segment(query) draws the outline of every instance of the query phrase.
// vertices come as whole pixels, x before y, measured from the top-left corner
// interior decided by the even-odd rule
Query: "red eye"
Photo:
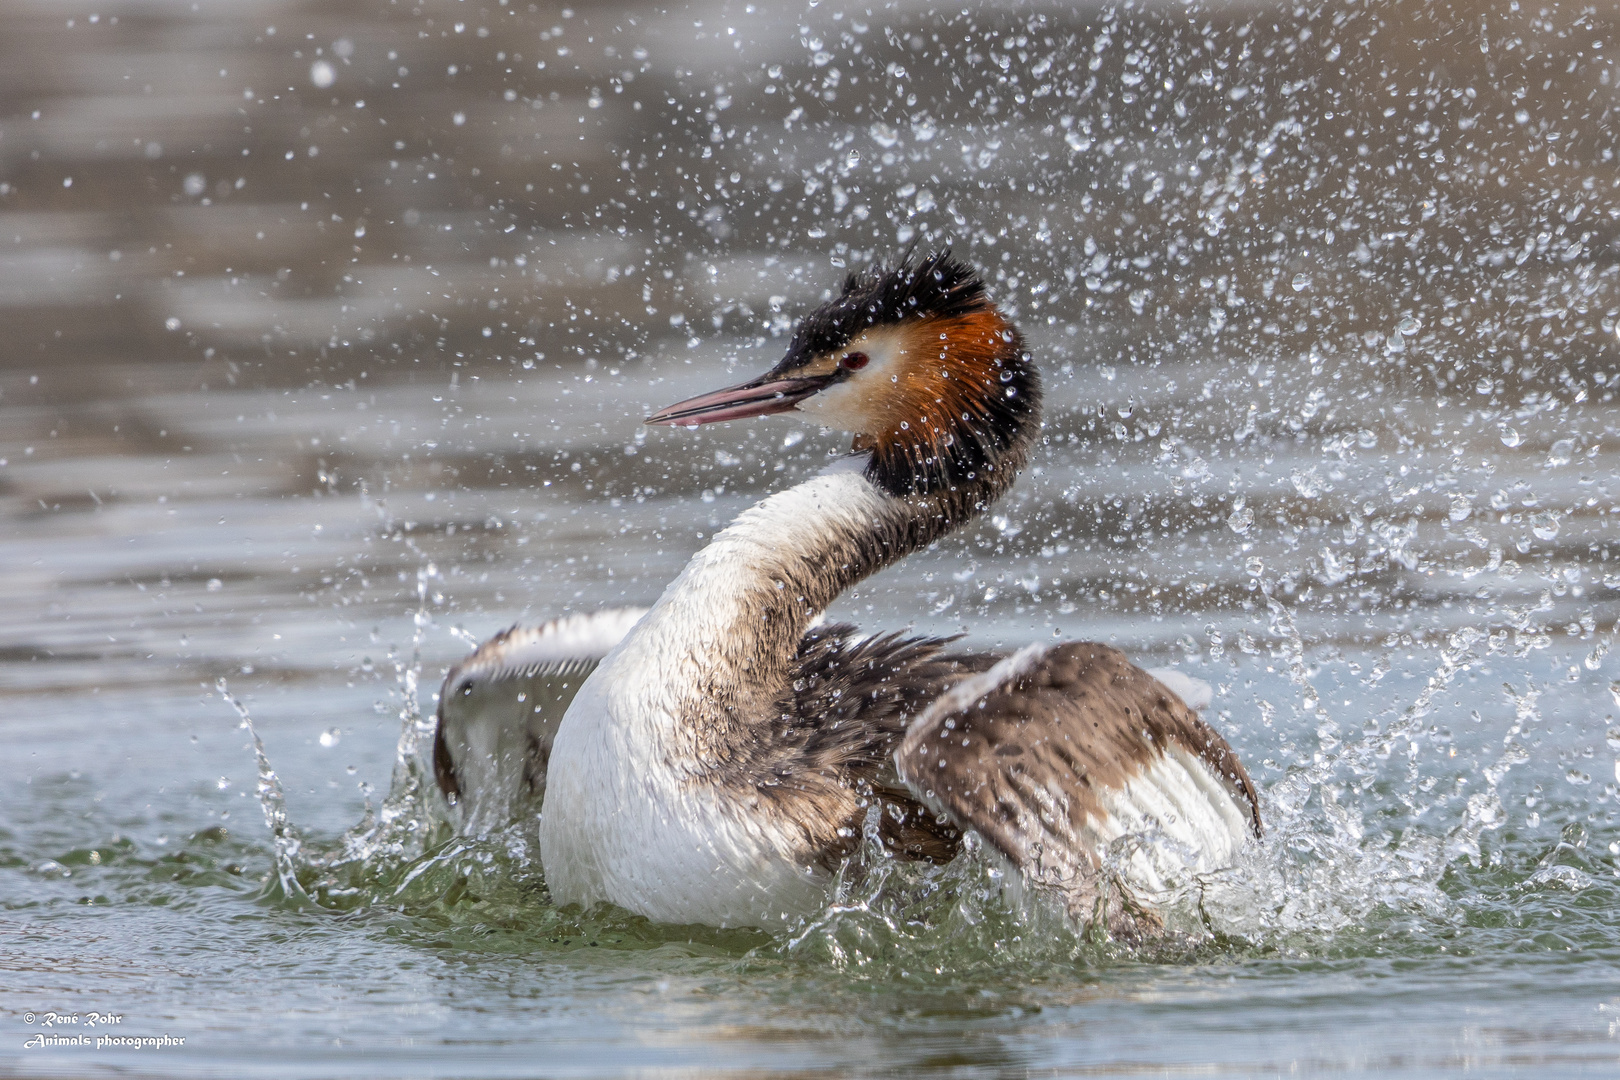
[[[869,362],[869,356],[862,352],[852,352],[844,355],[839,362],[840,366],[849,370],[858,370],[865,367]]]

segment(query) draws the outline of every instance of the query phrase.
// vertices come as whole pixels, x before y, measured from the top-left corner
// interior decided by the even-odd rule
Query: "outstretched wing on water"
[[[479,834],[509,823],[527,806],[537,806],[544,790],[551,746],[561,720],[582,682],[646,611],[640,608],[617,608],[563,617],[535,626],[515,626],[494,636],[449,672],[440,693],[433,758],[438,786],[459,814],[461,832]]]

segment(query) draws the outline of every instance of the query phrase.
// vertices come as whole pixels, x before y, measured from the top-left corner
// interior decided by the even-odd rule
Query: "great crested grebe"
[[[999,655],[957,651],[949,638],[861,637],[852,626],[819,624],[820,614],[844,589],[967,522],[1003,495],[1026,462],[1040,427],[1040,381],[1018,331],[994,305],[974,270],[944,253],[848,276],[841,295],[801,320],[783,361],[754,381],[677,403],[646,419],[649,424],[694,425],[795,411],[854,435],[853,452],[811,479],[756,503],[700,550],[650,610],[615,610],[502,633],[449,673],[441,694],[434,770],[466,833],[483,833],[529,811],[543,792],[538,834],[544,876],[557,904],[609,902],[661,922],[776,928],[824,908],[834,870],[872,829],[896,857],[948,861],[972,829],[1029,881],[1055,890],[1078,920],[1097,917],[1104,858],[1114,840],[1140,838],[1121,858],[1125,888],[1158,890],[1176,875],[1223,867],[1261,826],[1257,793],[1226,741],[1198,717],[1209,688],[1174,671],[1144,672],[1107,645],[1071,642]],[[1114,929],[1152,927],[1114,909],[1105,916]]]

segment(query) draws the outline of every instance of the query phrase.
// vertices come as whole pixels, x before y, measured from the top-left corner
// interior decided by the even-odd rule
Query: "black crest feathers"
[[[952,257],[948,247],[914,262],[907,258],[892,266],[877,264],[865,271],[849,273],[839,297],[805,316],[800,322],[784,358],[774,371],[782,375],[825,353],[835,351],[872,326],[893,324],[916,318],[964,316],[991,306],[983,281],[972,267]]]

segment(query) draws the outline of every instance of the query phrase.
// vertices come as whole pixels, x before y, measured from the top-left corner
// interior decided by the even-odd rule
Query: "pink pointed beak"
[[[827,386],[832,380],[828,377],[792,378],[771,378],[767,376],[747,383],[697,396],[669,406],[655,413],[643,422],[649,425],[688,426],[769,415],[794,410],[797,404]]]

